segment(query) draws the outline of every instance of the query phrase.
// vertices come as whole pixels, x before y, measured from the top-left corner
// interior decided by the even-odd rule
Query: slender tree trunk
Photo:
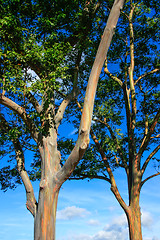
[[[135,187],[133,192],[134,193],[131,198],[130,205],[127,212],[126,213],[128,221],[129,230],[129,234],[130,240],[142,240],[142,236],[141,221],[141,212],[140,208],[139,203],[140,192],[137,190],[135,190],[136,187]]]

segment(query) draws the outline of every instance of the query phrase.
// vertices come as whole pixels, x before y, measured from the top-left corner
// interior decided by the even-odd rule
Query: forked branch
[[[147,72],[143,74],[136,80],[135,79],[135,84],[134,82],[135,86],[142,78],[146,78],[145,77],[157,72],[160,71],[160,68],[154,68],[156,69],[151,70],[153,71]]]

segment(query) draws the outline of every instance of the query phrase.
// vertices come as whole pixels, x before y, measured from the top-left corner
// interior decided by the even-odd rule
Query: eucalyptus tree
[[[8,165],[3,167],[0,172],[0,180],[3,191],[8,187],[13,188],[16,183],[23,182],[26,192],[27,201],[26,206],[33,216],[35,221],[34,228],[34,239],[55,239],[55,224],[58,195],[60,189],[62,185],[70,176],[78,163],[83,156],[89,144],[89,133],[97,84],[119,15],[125,1],[115,1],[107,22],[93,65],[88,82],[83,107],[79,130],[78,138],[73,150],[69,153],[65,162],[61,163],[61,154],[57,147],[57,140],[58,128],[63,118],[65,111],[69,104],[77,98],[78,93],[77,86],[83,85],[83,79],[78,80],[80,72],[85,72],[87,77],[89,72],[85,65],[87,65],[86,56],[89,58],[93,44],[96,46],[105,23],[104,20],[106,6],[99,1],[75,1],[65,0],[61,1],[21,0],[14,0],[10,1],[1,1],[0,18],[0,47],[1,45],[0,56],[1,91],[0,100],[1,110],[0,114],[1,154],[2,158],[11,154],[11,160],[8,161]],[[31,163],[34,169],[37,163],[36,158],[41,163],[40,172],[39,198],[37,202],[31,182],[34,173],[28,174],[24,162]],[[29,156],[27,160],[26,150],[35,152],[35,158],[31,162]],[[88,67],[92,66],[89,61]],[[16,168],[15,166],[14,159],[16,159]]]
[[[139,200],[142,186],[154,177],[160,175],[159,168],[159,152],[160,146],[159,142],[160,134],[160,86],[159,39],[159,30],[160,23],[159,12],[159,7],[155,1],[140,1],[127,1],[120,17],[118,26],[115,33],[111,47],[107,55],[104,68],[98,85],[97,96],[95,101],[94,116],[93,123],[91,129],[92,142],[83,159],[77,167],[72,177],[73,179],[97,178],[106,180],[110,185],[112,192],[127,216],[129,228],[129,235],[131,240],[142,240],[141,219],[141,213]],[[127,182],[128,190],[128,196],[125,200],[118,188],[119,183],[114,174],[117,168],[121,168]],[[80,100],[77,104],[77,116],[81,105]]]

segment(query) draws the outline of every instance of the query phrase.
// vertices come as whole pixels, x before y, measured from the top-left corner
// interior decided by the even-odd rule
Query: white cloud
[[[29,69],[27,71],[28,76],[29,74],[31,78],[36,80],[41,79],[39,77],[33,70]]]
[[[153,237],[145,237],[144,240],[160,240],[160,238],[156,237],[151,238]]]
[[[111,223],[106,225],[103,230],[99,232],[94,236],[93,235],[93,240],[111,240],[109,239],[115,240],[119,240],[119,239],[123,240],[127,240],[128,238],[128,231],[127,220],[125,214],[122,214],[122,215],[115,217],[111,222]]]
[[[146,211],[142,211],[142,225],[145,227],[150,228],[151,227],[153,223],[153,219],[150,213]]]
[[[115,218],[111,221],[111,223],[106,225],[103,229],[104,230],[99,231],[93,235],[81,234],[77,236],[73,235],[68,238],[67,240],[82,240],[80,239],[87,240],[112,240],[128,240],[128,229],[125,215],[123,213],[122,215]],[[92,220],[89,221],[92,223],[94,223],[94,221],[96,222],[96,220]]]
[[[127,240],[129,239],[129,235],[127,219],[125,214],[122,214],[122,215],[114,217],[110,223],[104,226],[104,228],[96,233],[92,235],[82,234],[77,236],[73,235],[68,238],[67,240],[82,240],[80,239],[87,240]],[[152,217],[150,213],[146,211],[142,211],[142,225],[148,228],[152,227],[153,221]],[[92,219],[87,222],[90,225],[98,225],[99,221]],[[155,237],[146,237],[148,238],[144,238],[144,240],[160,240],[159,238]]]
[[[108,209],[109,211],[113,212],[116,208],[116,206],[109,206]]]
[[[127,234],[128,236],[127,232],[128,233],[127,229],[123,229],[119,227],[118,229],[117,226],[115,230],[114,227],[112,226],[114,228],[109,229],[111,230],[106,231],[102,230],[104,231],[100,231],[91,238],[93,240],[112,240],[110,239],[115,240],[126,240],[128,239]]]
[[[77,132],[77,129],[75,129],[71,131],[68,135],[69,136],[71,136],[77,134],[78,130]]]
[[[77,236],[73,235],[67,238],[67,240],[83,240],[81,239],[86,240],[93,240],[92,237],[85,234],[81,234]],[[64,239],[61,239],[62,240],[66,240],[66,238],[62,238]],[[59,239],[59,240],[60,240],[60,239]]]
[[[100,224],[100,222],[99,221],[94,219],[90,219],[87,223],[88,225],[95,226],[99,226]]]
[[[118,216],[113,219],[110,225],[125,226],[126,228],[127,224],[127,219],[125,214],[122,214]]]
[[[89,214],[89,213],[86,209],[77,207],[75,206],[70,206],[72,207],[67,207],[64,209],[58,211],[57,214],[57,219],[60,220],[70,220],[78,217],[79,218],[87,217],[85,216]]]

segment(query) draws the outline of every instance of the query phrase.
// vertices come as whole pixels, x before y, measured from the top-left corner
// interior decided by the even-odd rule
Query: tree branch
[[[116,148],[117,151],[123,163],[124,167],[126,170],[127,172],[128,167],[126,162],[123,156],[123,154],[117,140],[116,136],[115,136],[113,131],[109,125],[106,121],[103,121],[99,119],[94,119],[94,121],[97,121],[105,125],[108,129],[115,144]]]
[[[73,96],[71,93],[67,98],[63,100],[59,107],[57,112],[55,116],[55,122],[56,128],[57,130],[59,126],[61,121],[63,118],[64,113],[66,109],[66,108],[69,104],[73,98]]]
[[[84,103],[79,130],[79,135],[75,146],[70,155],[66,161],[64,165],[59,172],[57,176],[61,181],[62,182],[69,178],[73,171],[75,167],[83,156],[88,146],[89,142],[89,135],[91,124],[93,109],[95,96],[98,82],[100,74],[101,73],[105,58],[109,48],[114,31],[115,28],[122,8],[124,3],[124,0],[115,0],[106,25],[96,56],[90,75],[87,86]]]
[[[151,71],[143,74],[136,80],[135,81],[134,85],[135,85],[143,78],[159,71],[160,71],[160,68],[156,68]]]
[[[107,60],[106,58],[105,65],[104,72],[113,80],[117,82],[121,87],[123,86],[123,82],[117,77],[115,76],[111,73],[109,71],[107,67]]]
[[[130,155],[134,156],[135,152],[136,152],[135,147],[136,146],[134,140],[134,133],[136,117],[136,96],[134,84],[134,77],[133,79],[134,67],[134,33],[132,20],[135,7],[132,4],[131,2],[131,9],[129,16],[129,21],[130,39],[130,65],[128,70],[129,72],[130,89],[131,95],[131,112],[132,110],[131,118],[129,140],[129,147]]]
[[[35,98],[33,94],[30,93],[32,92],[28,92],[27,91],[26,96],[31,104],[32,104],[38,113],[40,113],[42,111],[42,107],[38,102],[36,98]]]
[[[158,138],[160,138],[160,134],[156,135],[155,137],[151,137],[151,139]]]
[[[83,52],[79,51],[77,57],[75,65],[74,74],[73,85],[73,89],[71,93],[64,99],[59,107],[55,117],[55,121],[56,127],[57,129],[60,123],[63,118],[63,115],[67,106],[68,106],[72,99],[73,100],[76,96],[78,91],[77,87],[78,79],[79,66],[81,59],[82,53]]]
[[[154,177],[160,175],[160,172],[157,173],[152,175],[148,177],[144,180],[141,182],[141,188],[143,186],[145,182]]]
[[[144,163],[141,170],[143,175],[144,172],[145,170],[146,169],[149,162],[155,154],[159,151],[160,147],[160,145],[158,145],[152,152],[148,157]]]
[[[20,175],[22,180],[25,187],[26,192],[26,196],[27,200],[26,205],[27,209],[30,211],[33,216],[34,217],[35,217],[37,208],[37,203],[34,195],[34,191],[30,180],[28,175],[25,169],[24,160],[24,156],[23,152],[22,147],[19,140],[15,135],[11,140],[14,146],[16,155],[17,165],[17,169]],[[8,134],[11,129],[12,131],[12,129],[9,125],[5,118],[0,113],[0,118],[1,128],[5,130]]]
[[[110,178],[109,181],[110,179],[111,186],[111,190],[115,196],[117,200],[121,206],[124,210],[125,211],[127,212],[128,211],[128,207],[121,196],[117,187],[115,179],[111,169],[104,152],[99,143],[96,137],[92,131],[91,130],[91,134],[92,138],[96,145],[101,155],[105,165]]]
[[[81,173],[81,177],[72,177],[68,179],[71,180],[82,180],[87,178],[92,179],[99,179],[104,180],[110,183],[111,185],[111,183],[110,179],[104,176],[96,175],[82,174]]]
[[[143,108],[145,117],[145,121],[144,128],[145,126],[144,132],[144,136],[143,140],[141,144],[141,147],[143,145],[145,140],[148,133],[149,126],[148,117],[147,111],[146,108],[146,94],[147,93],[143,92],[142,87],[140,84],[140,89],[144,96],[144,101]]]
[[[113,179],[115,182],[114,177],[112,173],[112,171],[110,167],[108,161],[106,166],[106,163],[107,159],[105,154],[102,148],[101,147],[99,142],[97,138],[92,129],[91,127],[90,133],[92,138],[95,143],[95,146],[96,144],[98,150],[101,155],[103,161],[107,168],[107,172],[110,173],[109,175],[111,179]],[[81,111],[82,111],[82,108],[79,102],[77,100],[76,102],[77,104]],[[94,121],[99,121],[96,119],[94,119]],[[127,164],[126,166],[126,172],[127,170]]]
[[[36,127],[26,112],[24,108],[23,108],[19,105],[14,102],[10,99],[2,95],[0,97],[0,104],[4,105],[5,106],[13,111],[19,115],[25,123],[29,129],[31,134],[31,135],[36,142],[38,142],[38,131],[36,131]]]
[[[111,190],[115,196],[120,205],[124,210],[127,214],[129,210],[129,208],[126,204],[121,196],[117,187],[118,186],[111,186]]]
[[[142,143],[144,144],[141,144],[140,148],[137,154],[137,157],[141,158],[142,155],[148,145],[149,142],[151,138],[151,136],[153,133],[157,123],[160,117],[160,110],[159,110],[156,115],[149,130],[147,135],[143,137],[146,139],[144,140],[143,138]]]

